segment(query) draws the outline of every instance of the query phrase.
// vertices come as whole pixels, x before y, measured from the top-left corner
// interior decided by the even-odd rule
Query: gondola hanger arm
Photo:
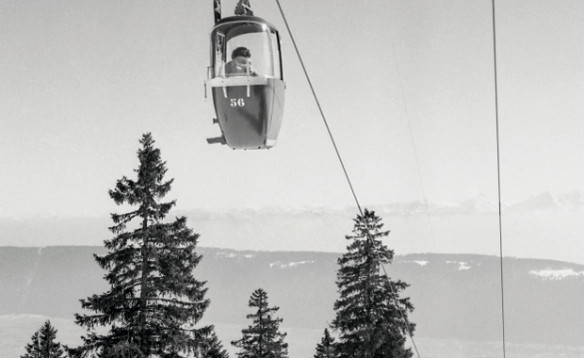
[[[250,0],[239,0],[234,10],[234,14],[240,16],[254,16],[253,12],[251,8]],[[214,18],[215,24],[219,22],[222,18],[221,11],[221,0],[213,0]]]
[[[253,12],[251,9],[251,5],[249,0],[239,0],[239,1],[235,8],[235,15],[252,16],[253,16]]]

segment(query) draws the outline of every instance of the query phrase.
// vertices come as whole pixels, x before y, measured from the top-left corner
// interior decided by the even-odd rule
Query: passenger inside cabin
[[[250,58],[251,56],[250,50],[245,47],[238,47],[233,51],[231,56],[232,60],[226,64],[225,68],[225,72],[228,77],[235,76],[243,76],[247,75],[252,76],[257,76],[258,74],[256,70],[252,67]]]

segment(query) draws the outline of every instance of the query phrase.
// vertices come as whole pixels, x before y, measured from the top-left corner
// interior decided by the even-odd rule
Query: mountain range
[[[382,218],[386,229],[390,230],[391,247],[401,254],[424,252],[499,255],[501,233],[505,255],[528,258],[545,258],[584,264],[582,240],[584,229],[584,196],[578,192],[559,194],[545,192],[533,196],[519,203],[502,206],[502,232],[499,232],[498,205],[482,196],[456,204],[444,202],[415,202],[368,207]],[[357,213],[357,208],[291,208],[276,207],[256,209],[246,208],[224,210],[176,210],[171,216],[187,216],[189,227],[201,235],[200,242],[201,246],[243,250],[343,252],[346,245],[345,236],[351,234],[354,219]],[[112,222],[108,215],[104,216],[7,218],[0,219],[0,246],[17,246],[21,247],[78,245],[97,246],[112,237],[108,229]]]
[[[371,205],[367,207],[383,214],[389,215],[448,214],[468,214],[497,213],[499,205],[496,199],[480,194],[474,197],[458,202],[439,200],[418,200],[380,205]],[[519,214],[567,213],[584,213],[584,194],[578,191],[555,193],[548,191],[543,191],[532,195],[519,202],[501,202],[502,213]],[[245,207],[244,208],[212,209],[208,208],[176,211],[178,215],[192,215],[212,219],[222,217],[248,218],[264,214],[279,216],[315,216],[337,215],[341,212],[355,213],[355,208],[351,207],[263,207],[259,208]],[[72,215],[49,215],[37,217],[8,217],[0,218],[0,223],[12,221],[67,219],[92,219],[99,218],[109,220],[109,216],[93,215],[78,216]]]
[[[380,205],[374,205],[369,208],[385,215],[402,215],[409,216],[414,215],[425,214],[437,215],[442,214],[455,215],[497,213],[499,205],[496,200],[490,199],[483,195],[477,196],[457,203],[446,201],[418,200],[409,202]],[[555,193],[544,191],[533,195],[520,202],[506,203],[501,204],[502,213],[513,214],[524,214],[567,213],[584,213],[584,194],[577,191],[562,193]],[[249,217],[265,214],[278,216],[329,215],[336,215],[340,212],[348,211],[352,213],[355,209],[349,208],[325,208],[321,207],[303,208],[294,208],[270,207],[258,209],[246,208],[235,210],[200,210],[184,211],[185,214],[206,215],[211,218],[224,216]]]

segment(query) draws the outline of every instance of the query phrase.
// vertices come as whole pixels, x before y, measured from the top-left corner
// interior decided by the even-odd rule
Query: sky
[[[138,165],[136,154],[142,134],[151,132],[169,169],[167,177],[176,179],[170,195],[180,210],[273,207],[346,207],[355,203],[275,1],[251,0],[255,14],[270,21],[281,31],[286,95],[284,119],[277,146],[265,151],[234,151],[225,146],[207,144],[205,138],[219,136],[210,98],[205,99],[204,87],[209,59],[209,34],[213,25],[212,1],[63,1],[2,0],[0,10],[0,217],[107,215],[117,209],[107,193],[123,175],[132,177]],[[490,0],[365,0],[358,2],[280,0],[283,9],[356,192],[362,206],[421,200],[457,202],[480,195],[497,200],[497,157],[492,7]],[[501,192],[502,202],[516,202],[542,191],[558,192],[584,191],[584,46],[584,3],[579,0],[505,0],[496,3],[497,57]],[[223,15],[231,15],[236,1],[223,1]]]

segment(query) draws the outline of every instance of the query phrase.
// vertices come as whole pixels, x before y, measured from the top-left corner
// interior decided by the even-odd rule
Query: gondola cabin
[[[279,33],[276,28],[261,18],[253,16],[231,16],[218,21],[211,32],[211,60],[206,87],[211,89],[217,122],[222,132],[222,137],[208,139],[208,143],[223,143],[234,149],[260,149],[271,148],[276,144],[281,125],[283,115],[285,84],[283,80],[283,71],[281,58]]]

